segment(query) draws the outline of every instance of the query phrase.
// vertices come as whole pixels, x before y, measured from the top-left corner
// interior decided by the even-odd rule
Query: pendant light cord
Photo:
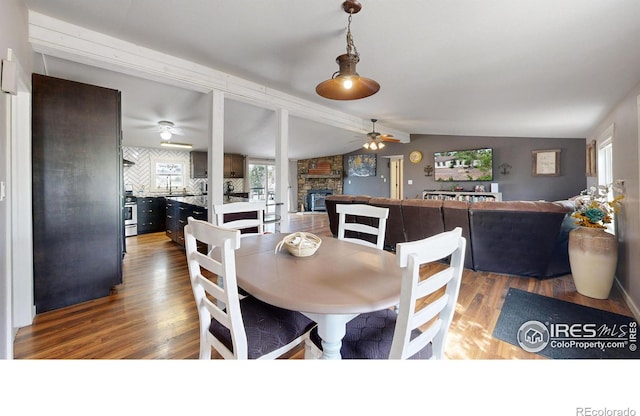
[[[359,55],[355,46],[351,32],[351,27],[352,15],[353,9],[351,9],[349,13],[348,22],[348,28],[346,36],[347,46],[346,50],[348,55],[354,55],[358,57]]]

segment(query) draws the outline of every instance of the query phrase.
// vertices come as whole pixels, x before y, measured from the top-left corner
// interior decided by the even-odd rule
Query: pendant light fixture
[[[346,38],[347,43],[346,50],[348,52],[337,57],[336,60],[339,66],[339,71],[335,72],[330,79],[318,84],[315,91],[321,96],[329,99],[340,100],[352,100],[364,98],[373,95],[380,89],[380,85],[374,80],[362,77],[356,72],[356,65],[360,59],[351,34],[351,25],[352,15],[359,12],[362,6],[357,0],[348,0],[343,3],[343,10],[349,14]]]

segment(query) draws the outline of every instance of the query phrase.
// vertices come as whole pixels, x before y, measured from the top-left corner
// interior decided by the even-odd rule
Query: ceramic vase
[[[618,247],[616,236],[607,232],[603,229],[586,227],[580,227],[570,232],[569,237],[568,250],[571,270],[575,286],[578,293],[592,298],[601,299],[608,298],[614,279],[617,265]]]

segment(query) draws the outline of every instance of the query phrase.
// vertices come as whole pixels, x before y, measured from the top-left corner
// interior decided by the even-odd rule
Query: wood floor
[[[124,260],[124,281],[110,296],[37,315],[32,326],[22,328],[18,331],[14,346],[15,359],[195,359],[198,355],[198,319],[189,280],[184,250],[169,240],[162,232],[127,238],[127,253]],[[540,280],[465,270],[463,277],[458,304],[446,345],[446,356],[450,359],[543,359],[545,358],[491,337],[507,290],[513,287],[548,296],[625,315],[632,316],[616,286],[608,300],[596,300],[577,294],[570,275],[541,281]],[[291,214],[290,231],[311,231],[321,237],[331,237],[326,213]],[[285,358],[303,359],[302,349]]]

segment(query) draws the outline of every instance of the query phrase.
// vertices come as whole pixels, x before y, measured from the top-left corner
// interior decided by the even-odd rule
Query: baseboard
[[[640,321],[640,310],[623,286],[621,284],[617,277],[615,279],[615,283],[618,287],[622,293],[625,302],[631,311],[636,321]]]

